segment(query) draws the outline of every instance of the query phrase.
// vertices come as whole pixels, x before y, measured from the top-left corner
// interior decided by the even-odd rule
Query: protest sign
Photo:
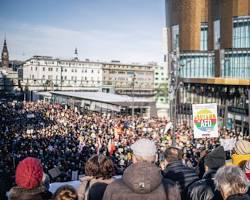
[[[213,103],[214,104],[194,104],[192,105],[193,111],[193,124],[194,134],[194,138],[210,138],[217,137],[219,136],[218,131],[218,126],[217,109],[217,105]]]

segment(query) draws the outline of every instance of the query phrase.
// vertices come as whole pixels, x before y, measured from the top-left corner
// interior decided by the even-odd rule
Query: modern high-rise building
[[[180,121],[185,120],[191,122],[191,105],[197,103],[217,103],[219,116],[220,116],[222,125],[228,128],[235,128],[244,133],[249,133],[248,100],[248,92],[250,84],[250,0],[166,0],[166,24],[169,55],[176,55],[180,70],[179,71],[180,79],[184,84],[179,90],[179,99],[177,108]],[[174,56],[168,56],[170,62],[169,69],[170,73],[176,70],[176,65],[171,60]]]

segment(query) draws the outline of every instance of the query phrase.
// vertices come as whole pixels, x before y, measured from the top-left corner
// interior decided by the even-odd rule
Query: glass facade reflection
[[[184,53],[180,55],[181,63],[180,76],[184,78],[208,78],[213,77],[215,76],[214,65],[214,53],[209,52],[205,51],[207,52],[200,52],[194,53],[196,52],[188,53]]]
[[[221,76],[227,78],[233,78],[246,79],[250,79],[250,50],[225,50],[225,54],[224,63],[222,60]]]
[[[207,23],[203,23],[201,26],[200,41],[200,50],[203,51],[207,51],[208,49],[208,27]]]
[[[250,48],[250,16],[243,16],[239,17],[234,17],[233,20],[233,48]]]

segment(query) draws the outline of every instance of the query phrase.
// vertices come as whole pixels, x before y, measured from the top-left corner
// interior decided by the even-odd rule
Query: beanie
[[[29,157],[27,157],[19,163],[16,169],[16,178],[15,176],[16,184],[20,187],[21,187],[25,189],[32,189],[37,187],[41,183],[43,176],[43,169],[41,164],[39,160],[35,158]]]
[[[225,165],[225,152],[223,146],[220,146],[216,148],[205,157],[204,164],[210,169],[214,169],[216,170],[224,165]]]
[[[246,154],[250,154],[250,142],[244,140],[240,140],[236,142],[235,146],[235,150],[237,154],[242,155]]]

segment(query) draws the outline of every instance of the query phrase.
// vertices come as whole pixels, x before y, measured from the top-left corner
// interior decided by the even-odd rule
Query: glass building
[[[169,56],[169,72],[175,76],[179,74],[183,87],[179,87],[179,92],[177,96],[177,107],[178,119],[181,123],[184,120],[191,122],[192,116],[192,104],[207,103],[217,103],[218,107],[218,115],[221,121],[221,126],[235,129],[248,135],[250,126],[249,105],[250,100],[248,94],[250,86],[250,0],[166,0],[166,27],[169,40],[168,51],[172,55],[177,55],[177,59],[173,60],[172,56]],[[179,62],[178,74],[176,71],[176,60]]]

